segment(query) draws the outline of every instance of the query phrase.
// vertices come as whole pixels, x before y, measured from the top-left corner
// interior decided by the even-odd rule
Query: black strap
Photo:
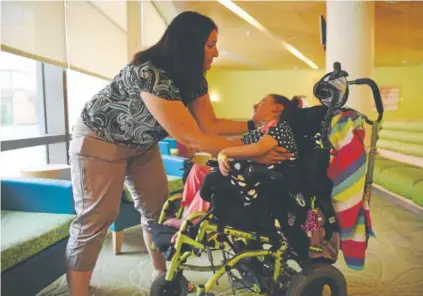
[[[248,122],[247,120],[248,130],[250,131],[255,130],[256,126],[255,128],[255,124],[253,120],[249,120]]]

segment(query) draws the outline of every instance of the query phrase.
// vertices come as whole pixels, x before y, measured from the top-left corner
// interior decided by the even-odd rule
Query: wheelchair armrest
[[[182,195],[183,194],[177,194],[168,198],[168,199],[163,206],[159,219],[158,224],[163,224],[168,217],[174,215],[176,219],[177,218],[180,219],[183,213],[183,208],[181,207]]]
[[[178,201],[182,199],[183,198],[182,194],[177,194],[170,196],[167,201],[172,202]]]

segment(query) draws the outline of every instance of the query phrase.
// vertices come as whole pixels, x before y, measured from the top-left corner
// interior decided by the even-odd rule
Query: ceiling
[[[267,34],[256,28],[221,4],[216,1],[172,1],[175,11],[194,10],[209,16],[219,25],[219,43],[220,57],[216,60],[215,67],[237,69],[311,69],[308,65],[286,50],[272,35],[291,44],[305,56],[321,68],[325,68],[325,53],[320,42],[320,30],[319,15],[326,15],[326,1],[320,1],[239,1],[235,3],[263,25],[268,32]],[[384,66],[423,65],[423,1],[382,1],[375,4],[375,63],[377,67]],[[162,9],[159,5],[158,10]]]

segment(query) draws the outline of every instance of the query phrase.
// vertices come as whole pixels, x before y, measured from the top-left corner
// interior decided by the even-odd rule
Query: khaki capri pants
[[[70,236],[66,251],[66,260],[69,269],[77,271],[93,271],[108,228],[117,219],[124,181],[127,185],[134,200],[134,205],[141,215],[141,226],[148,231],[152,222],[158,219],[163,205],[168,197],[168,187],[166,174],[160,152],[157,144],[148,149],[132,149],[103,140],[95,135],[89,128],[79,121],[74,127],[72,140],[69,149],[74,200],[77,216],[70,227]]]

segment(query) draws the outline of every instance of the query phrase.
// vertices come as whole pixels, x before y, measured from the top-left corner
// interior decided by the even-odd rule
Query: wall
[[[141,40],[142,38],[141,44],[142,48],[147,48],[155,44],[161,38],[165,31],[167,27],[167,25],[165,21],[157,10],[154,4],[150,1],[142,1],[141,4],[141,8],[142,14],[141,18],[142,22],[141,31]]]
[[[405,120],[403,119],[418,120],[423,120],[423,66],[415,66],[413,67],[395,67],[377,68],[376,71],[375,80],[380,86],[387,85],[398,85],[400,89],[400,98],[398,110],[386,110],[384,114],[384,121]]]
[[[324,74],[323,70],[272,71],[271,71],[225,71],[213,70],[208,75],[210,94],[219,101],[213,103],[218,116],[224,118],[241,119],[250,118],[253,104],[266,94],[271,93],[278,93],[286,96],[290,98],[294,95],[307,95],[309,105],[315,105],[317,102],[312,93],[313,86]],[[385,111],[385,120],[419,119],[423,121],[423,66],[416,66],[414,67],[401,67],[377,68],[375,72],[375,80],[380,86],[397,84],[400,88],[400,96],[399,109],[396,111]]]
[[[220,117],[239,119],[249,118],[251,114],[253,104],[265,95],[271,93],[276,93],[284,95],[290,98],[294,95],[302,94],[307,96],[308,98],[312,98],[312,88],[315,82],[319,80],[323,74],[323,71],[305,70],[299,70],[297,71],[211,71],[208,75],[210,94],[218,97],[219,101],[214,103],[216,112]]]

